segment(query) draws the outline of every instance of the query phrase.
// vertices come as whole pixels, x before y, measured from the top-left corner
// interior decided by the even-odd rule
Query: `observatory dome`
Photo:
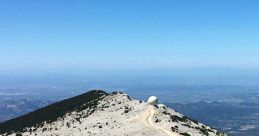
[[[151,96],[149,97],[147,102],[151,105],[156,105],[158,102],[158,98],[155,96]]]

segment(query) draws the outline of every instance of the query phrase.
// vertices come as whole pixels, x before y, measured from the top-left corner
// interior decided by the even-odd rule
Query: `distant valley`
[[[33,111],[40,108],[48,105],[53,102],[48,101],[36,100],[24,99],[20,99],[18,100],[0,100],[0,122],[1,122],[17,117],[29,112]]]
[[[173,108],[182,113],[192,118],[200,121],[208,125],[210,125],[219,129],[223,131],[231,134],[235,136],[245,136],[243,135],[252,136],[258,136],[259,134],[259,124],[258,126],[259,118],[259,108],[258,104],[254,103],[248,103],[232,104],[224,102],[198,102],[194,103],[182,104],[177,103],[173,104],[166,104]]]

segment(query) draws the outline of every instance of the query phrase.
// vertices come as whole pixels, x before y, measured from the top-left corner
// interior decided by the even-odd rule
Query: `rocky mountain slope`
[[[40,109],[15,119],[10,120],[0,124],[0,135],[21,135],[60,136],[58,135],[67,136],[78,136],[82,135],[87,136],[143,136],[151,136],[149,135],[159,136],[226,136],[226,134],[222,133],[217,130],[189,118],[162,104],[151,105],[144,101],[136,100],[123,93],[115,92],[111,94],[98,90],[94,90],[78,96],[68,99],[62,101]]]

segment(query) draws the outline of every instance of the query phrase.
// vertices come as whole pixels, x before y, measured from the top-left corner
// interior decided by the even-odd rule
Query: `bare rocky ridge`
[[[58,113],[59,117],[56,116],[50,120],[46,119],[42,119],[36,123],[32,123],[29,125],[22,125],[22,127],[17,127],[13,130],[11,126],[17,119],[21,122],[23,118],[27,118],[33,115],[32,120],[36,117],[43,116],[49,114],[45,111],[53,109],[47,107],[56,107],[51,105],[37,111],[43,111],[43,113],[38,112],[33,114],[31,113],[19,118],[8,121],[0,125],[0,134],[5,135],[26,135],[55,136],[78,136],[82,135],[87,136],[146,136],[154,135],[159,136],[227,136],[227,134],[222,133],[217,130],[189,118],[169,108],[162,104],[150,105],[146,102],[133,99],[126,94],[119,92],[115,92],[109,95],[102,91],[95,90],[82,95],[82,97],[76,97],[56,103],[56,106],[66,106],[70,107],[68,111],[62,110],[62,114]],[[73,105],[75,99],[77,104],[81,103],[81,105]],[[87,100],[81,101],[85,98],[89,98]],[[65,107],[60,109],[66,109]]]

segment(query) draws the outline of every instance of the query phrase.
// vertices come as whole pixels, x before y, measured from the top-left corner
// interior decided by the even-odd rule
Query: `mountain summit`
[[[126,94],[119,92],[114,92],[110,94],[100,90],[93,90],[78,96],[67,99],[50,105],[25,115],[5,122],[0,125],[0,135],[14,135],[18,136],[22,135],[57,136],[131,136],[198,136],[226,136],[228,135],[217,130],[189,118],[162,104],[157,103],[157,98],[152,97],[148,102],[134,99]],[[150,102],[150,100],[156,102],[154,103]]]

